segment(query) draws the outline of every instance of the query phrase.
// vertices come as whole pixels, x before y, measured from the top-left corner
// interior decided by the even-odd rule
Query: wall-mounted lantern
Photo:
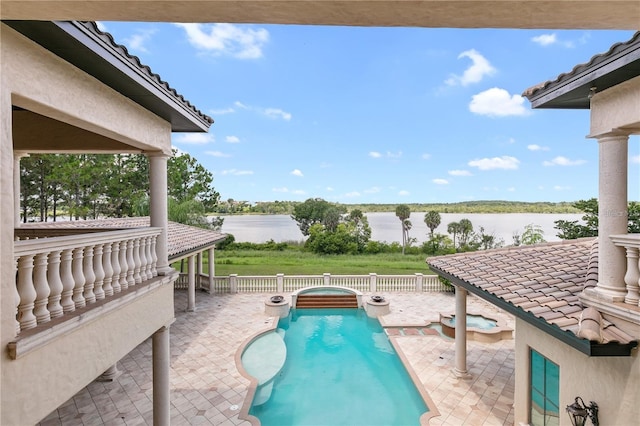
[[[591,400],[589,406],[585,406],[584,402],[581,397],[576,397],[574,402],[566,407],[566,410],[573,426],[584,426],[586,423],[586,419],[589,418],[594,426],[599,426],[598,413],[598,407],[596,403]]]

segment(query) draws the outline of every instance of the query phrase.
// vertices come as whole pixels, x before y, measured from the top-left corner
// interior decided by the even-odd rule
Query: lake
[[[466,218],[471,221],[476,232],[483,226],[486,234],[494,234],[496,238],[504,240],[505,245],[512,245],[512,237],[515,232],[522,234],[526,225],[532,224],[541,226],[546,241],[558,241],[557,230],[553,228],[555,220],[580,220],[582,214],[543,214],[525,213],[483,214],[463,214],[441,213],[441,224],[435,232],[445,234],[449,223]],[[305,239],[299,229],[296,222],[288,215],[230,215],[221,217],[225,219],[221,232],[233,234],[237,242],[248,242],[261,243],[272,239],[277,242],[294,241],[301,241]],[[402,236],[400,220],[396,217],[394,212],[366,213],[372,231],[371,240],[391,242],[401,242]],[[427,240],[429,231],[424,221],[425,212],[412,212],[410,219],[413,225],[409,233],[410,238],[416,238],[418,245]]]

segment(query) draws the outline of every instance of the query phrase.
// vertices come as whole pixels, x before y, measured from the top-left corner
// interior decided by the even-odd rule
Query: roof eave
[[[586,355],[594,357],[607,356],[630,356],[633,348],[637,347],[638,341],[633,341],[628,344],[621,344],[614,342],[603,344],[590,341],[586,339],[580,338],[570,331],[563,330],[555,324],[551,324],[539,317],[491,293],[485,291],[460,278],[432,265],[429,265],[430,269],[442,277],[447,279],[455,285],[461,287],[492,304],[519,318]]]
[[[113,89],[169,122],[172,132],[207,132],[213,122],[211,118],[199,111],[158,76],[152,73],[149,68],[141,64],[138,58],[128,54],[126,47],[116,44],[111,35],[100,31],[94,22],[64,21],[3,21],[3,22],[53,53],[96,78]],[[75,42],[81,44],[84,49],[80,55],[76,49],[68,49]],[[54,39],[63,42],[57,44]],[[46,32],[42,32],[46,26]]]

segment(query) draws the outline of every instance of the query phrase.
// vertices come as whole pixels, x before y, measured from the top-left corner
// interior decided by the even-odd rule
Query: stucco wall
[[[160,328],[171,323],[173,316],[173,285],[162,285],[117,310],[77,327],[71,332],[15,360],[9,360],[6,356],[2,358],[2,409],[1,425],[25,425],[34,424],[58,407]]]
[[[591,121],[590,134],[594,136],[610,132],[614,129],[621,128],[630,128],[635,129],[635,134],[640,134],[640,76],[639,76],[604,91],[595,94],[591,100]]]
[[[158,329],[173,319],[173,287],[168,284],[160,287],[129,304],[94,321],[85,321],[69,333],[16,360],[8,359],[7,344],[15,339],[15,304],[16,288],[13,252],[14,202],[13,171],[13,139],[12,104],[116,140],[138,150],[170,152],[170,124],[97,81],[4,25],[0,24],[0,290],[0,373],[0,425],[26,425],[35,423],[65,401]],[[91,149],[92,138],[84,141],[88,153]],[[62,140],[58,148],[65,148]]]
[[[559,402],[560,406],[560,425],[570,425],[569,417],[564,410],[566,406],[572,403],[575,397],[580,396],[587,404],[593,400],[599,405],[599,419],[601,425],[630,425],[637,424],[640,414],[640,362],[637,348],[630,357],[589,357],[532,326],[520,319],[516,319],[516,341],[515,424],[528,423],[529,409],[529,352],[532,348],[559,366],[560,376]]]

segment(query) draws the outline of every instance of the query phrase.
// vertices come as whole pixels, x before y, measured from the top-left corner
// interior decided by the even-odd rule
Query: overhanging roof
[[[597,252],[592,250],[594,239],[582,239],[559,242],[442,256],[426,259],[432,270],[450,281],[455,285],[463,288],[589,356],[629,356],[632,349],[638,345],[637,341],[611,323],[603,320],[602,342],[592,341],[578,337],[579,320],[584,307],[578,298],[587,280],[597,267]]]
[[[628,41],[621,43],[614,44],[607,52],[593,56],[589,62],[577,65],[569,72],[561,74],[554,80],[547,81],[527,89],[522,95],[529,99],[533,108],[580,109],[590,109],[590,96],[592,89],[597,92],[602,91],[640,75],[640,30]]]
[[[2,21],[11,27],[66,61],[72,64],[170,123],[173,132],[206,132],[213,122],[212,118],[204,114],[183,97],[157,74],[153,73],[149,67],[141,63],[138,57],[129,54],[125,46],[117,44],[111,35],[99,30],[95,22],[61,21]]]

